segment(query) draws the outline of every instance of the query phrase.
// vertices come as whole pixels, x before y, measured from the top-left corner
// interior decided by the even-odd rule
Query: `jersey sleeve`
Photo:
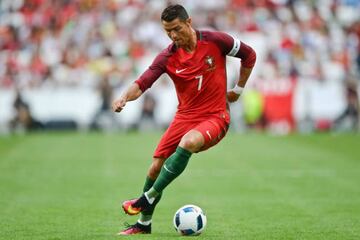
[[[236,38],[226,33],[222,32],[209,32],[209,40],[211,40],[215,42],[215,43],[220,49],[223,54],[224,55],[236,57],[241,59],[242,63],[242,66],[246,67],[251,68],[254,66],[256,59],[256,52],[248,45]]]
[[[141,91],[144,92],[149,88],[150,88],[155,81],[166,71],[166,65],[168,57],[169,56],[168,49],[165,49],[159,54],[157,56],[147,70],[135,81],[139,86]]]

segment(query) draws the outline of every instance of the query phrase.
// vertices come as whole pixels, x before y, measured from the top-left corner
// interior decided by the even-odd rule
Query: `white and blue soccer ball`
[[[182,235],[189,236],[193,236],[198,235],[204,230],[206,226],[207,220],[206,216],[200,207],[193,205],[185,205],[176,211],[173,221],[176,231]]]

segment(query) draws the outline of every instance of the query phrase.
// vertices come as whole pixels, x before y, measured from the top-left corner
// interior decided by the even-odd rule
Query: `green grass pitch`
[[[168,187],[154,217],[152,235],[134,236],[130,239],[175,239],[179,238],[172,225],[173,214],[181,206],[187,204],[196,204],[203,208],[208,218],[208,226],[199,239],[346,239],[360,239],[360,135],[339,135],[325,134],[305,136],[296,135],[281,137],[262,135],[252,135],[229,134],[219,145],[203,153],[193,155],[185,172]],[[73,239],[118,239],[125,238],[114,235],[122,228],[124,222],[132,223],[138,218],[127,216],[121,211],[120,204],[122,200],[139,196],[151,158],[154,149],[161,134],[120,133],[114,134],[46,133],[21,136],[0,137],[0,239],[47,239],[52,240]]]

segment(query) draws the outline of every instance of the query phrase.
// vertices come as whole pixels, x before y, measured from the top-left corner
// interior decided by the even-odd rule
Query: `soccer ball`
[[[185,205],[176,211],[176,212],[173,219],[173,223],[176,231],[182,235],[189,236],[193,235],[191,236],[199,235],[204,229],[206,225],[207,221],[207,219],[204,213],[200,207],[193,205]]]

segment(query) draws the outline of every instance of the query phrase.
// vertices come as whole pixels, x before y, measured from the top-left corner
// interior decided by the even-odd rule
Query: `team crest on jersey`
[[[208,56],[210,55],[206,56],[205,61],[205,62],[208,66],[207,72],[208,71],[210,71],[215,69],[215,61],[213,56]]]

